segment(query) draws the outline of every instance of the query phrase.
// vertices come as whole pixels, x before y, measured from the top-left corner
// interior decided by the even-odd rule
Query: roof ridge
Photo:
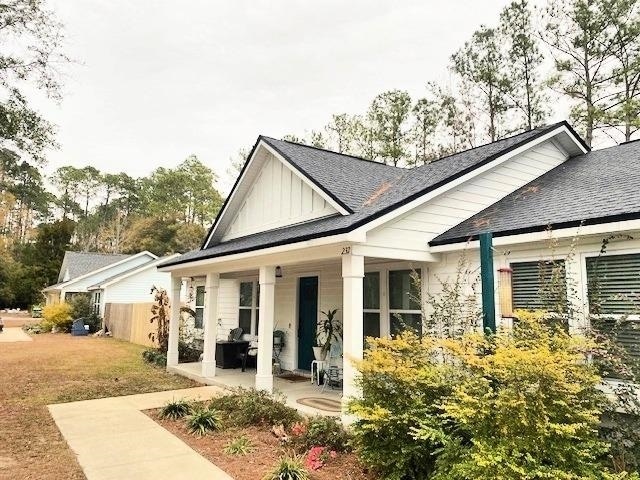
[[[370,159],[346,153],[338,152],[334,150],[329,149],[306,144],[298,142],[294,142],[289,140],[279,139],[272,137],[264,135],[260,135],[261,138],[271,140],[280,141],[294,145],[298,146],[305,147],[316,150],[335,154],[351,158],[358,160],[388,167],[399,170],[411,170],[406,168],[396,166]]]

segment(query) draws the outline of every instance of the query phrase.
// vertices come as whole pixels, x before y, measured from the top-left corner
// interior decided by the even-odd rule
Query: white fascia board
[[[347,244],[362,243],[366,241],[366,237],[360,233],[349,232],[351,233],[341,234],[298,242],[284,245],[253,250],[248,252],[239,253],[199,260],[158,268],[160,272],[168,272],[212,265],[213,266],[225,263],[265,256],[291,252],[306,248],[325,246],[333,244]],[[265,263],[264,261],[255,263],[256,267]],[[335,258],[339,257],[338,251]],[[305,258],[300,259],[305,261]]]
[[[355,255],[359,255],[367,257],[371,257],[387,259],[426,262],[437,262],[440,260],[439,256],[427,251],[394,248],[379,246],[356,244],[351,247],[351,253]]]
[[[126,279],[127,278],[134,275],[146,270],[157,266],[158,264],[181,255],[177,253],[166,257],[156,259],[150,262],[143,264],[139,266],[133,270],[125,272],[121,275],[112,279],[107,282],[94,285],[88,288],[91,290],[103,289],[106,287],[114,284]]]
[[[592,225],[572,227],[521,234],[501,236],[497,236],[493,238],[493,246],[503,246],[546,241],[550,238],[557,239],[562,239],[623,232],[640,230],[640,220],[624,220],[626,221],[612,222]],[[435,246],[431,246],[429,251],[433,253],[447,252],[479,248],[479,241],[475,240],[470,242],[461,242]]]
[[[70,285],[72,285],[78,281],[88,277],[95,274],[105,271],[116,266],[121,265],[127,262],[144,255],[149,256],[154,260],[158,259],[157,256],[148,251],[144,251],[125,258],[119,261],[100,268],[87,273],[73,279],[60,285],[60,289],[63,289]]]
[[[360,227],[355,230],[366,232],[378,227],[408,212],[422,204],[486,172],[491,169],[545,141],[556,136],[561,133],[566,133],[569,137],[573,139],[582,152],[585,148],[577,141],[573,135],[565,125],[561,125],[551,131],[518,147],[475,169],[408,203],[399,207],[388,213]]]
[[[267,151],[273,155],[284,164],[302,180],[339,212],[341,215],[347,215],[350,213],[329,196],[325,192],[312,182],[301,172],[270,146],[261,138],[248,161],[247,164],[224,206],[204,244],[205,246],[209,244],[211,240],[217,232],[224,219],[229,213],[229,209],[233,206],[236,201],[236,197],[241,185],[245,182],[248,174],[252,169],[255,159],[258,155],[261,148]]]

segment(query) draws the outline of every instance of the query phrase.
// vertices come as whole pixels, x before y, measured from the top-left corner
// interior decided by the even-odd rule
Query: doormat
[[[288,373],[280,376],[278,378],[293,382],[310,382],[310,377],[307,377],[293,373]]]
[[[340,401],[332,399],[321,397],[307,397],[298,399],[297,402],[303,405],[315,408],[321,410],[331,412],[341,412],[342,406]]]

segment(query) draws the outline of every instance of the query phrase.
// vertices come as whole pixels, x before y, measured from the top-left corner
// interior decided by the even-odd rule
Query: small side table
[[[311,364],[311,384],[315,383],[320,386],[320,375],[324,368],[326,362],[323,360],[313,360]]]

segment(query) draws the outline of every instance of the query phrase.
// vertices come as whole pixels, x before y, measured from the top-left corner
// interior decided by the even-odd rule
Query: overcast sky
[[[192,152],[221,176],[223,191],[230,186],[225,174],[230,157],[242,147],[251,147],[259,133],[277,137],[290,133],[302,134],[325,125],[333,112],[362,113],[375,95],[387,89],[402,88],[415,97],[423,94],[426,81],[435,80],[446,84],[448,58],[481,23],[494,24],[508,0],[457,1],[287,0],[205,1],[55,0],[51,3],[66,27],[68,53],[81,64],[69,68],[62,104],[37,101],[43,115],[58,125],[59,150],[50,153],[49,171],[66,164],[81,166],[90,164],[109,172],[124,171],[135,176],[145,175],[158,166],[174,167]]]

